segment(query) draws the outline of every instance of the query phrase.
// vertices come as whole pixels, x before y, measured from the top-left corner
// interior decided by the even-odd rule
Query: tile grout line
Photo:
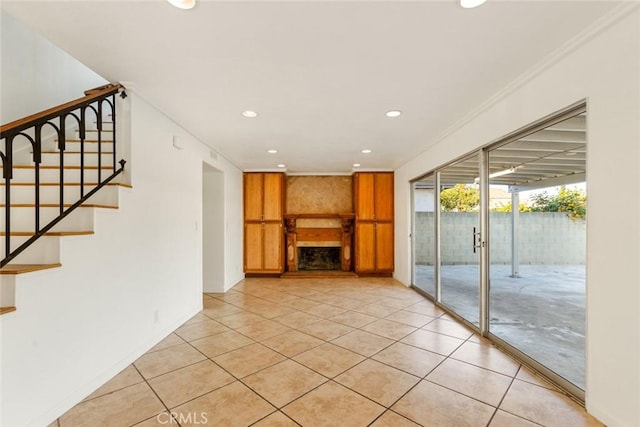
[[[507,376],[503,373],[463,360],[458,359],[453,356],[464,344],[472,343],[483,347],[483,342],[472,341],[476,335],[475,331],[465,339],[449,334],[423,328],[439,319],[467,328],[454,319],[442,319],[444,312],[437,316],[422,314],[429,308],[425,306],[422,312],[408,310],[426,301],[435,306],[433,302],[425,298],[421,300],[411,300],[411,303],[401,308],[395,305],[407,304],[410,298],[400,298],[396,296],[401,294],[388,291],[382,285],[371,286],[359,289],[355,288],[349,288],[352,292],[340,292],[340,286],[323,287],[319,285],[309,284],[303,284],[297,283],[295,288],[290,288],[297,292],[287,292],[283,284],[266,293],[262,292],[258,294],[259,286],[251,287],[244,283],[242,288],[225,294],[211,295],[202,293],[208,297],[202,301],[213,300],[225,305],[218,307],[223,310],[227,307],[240,310],[236,313],[230,313],[216,318],[202,311],[209,309],[214,315],[216,307],[204,308],[191,318],[201,315],[200,319],[189,324],[194,325],[211,320],[224,327],[228,330],[205,335],[188,341],[174,331],[167,335],[164,339],[174,334],[184,342],[166,347],[147,354],[152,354],[156,352],[172,348],[183,344],[187,344],[201,354],[205,359],[168,371],[148,379],[144,376],[132,361],[131,365],[136,371],[169,413],[169,408],[149,382],[160,377],[200,363],[206,359],[227,374],[234,380],[230,383],[217,387],[201,395],[180,403],[177,407],[184,405],[231,384],[238,382],[276,409],[251,424],[258,423],[275,414],[280,413],[295,423],[300,424],[281,410],[286,407],[301,399],[319,388],[331,383],[343,388],[385,409],[368,424],[371,425],[381,418],[386,412],[390,412],[405,419],[417,422],[390,409],[395,405],[423,381],[429,382],[459,395],[472,399],[485,405],[492,406],[475,398],[432,381],[426,378],[448,360],[454,361],[500,375]],[[335,379],[368,361],[375,362],[415,377],[419,380],[399,397],[388,405],[384,405],[344,384],[339,382]],[[248,377],[260,373],[277,365],[288,361],[292,361],[301,367],[321,376],[323,380],[320,384],[308,390],[304,393],[279,407],[244,382]],[[213,359],[242,349],[255,344],[258,344],[284,358],[268,366],[262,367],[255,372],[239,377],[233,374]],[[317,371],[294,359],[300,355],[317,349],[325,344],[329,344],[349,352],[356,354],[363,359],[330,377]],[[385,362],[373,358],[397,344],[401,344],[442,357],[444,358],[432,367],[425,375],[419,376]],[[194,345],[193,342],[217,336],[229,332],[234,332],[249,339],[251,343],[224,352],[213,357],[208,356]],[[462,341],[452,351],[445,355],[402,341],[419,330]],[[390,341],[388,344],[369,355],[365,355],[333,342],[356,331]],[[289,356],[276,349],[269,346],[264,342],[294,331],[319,341],[319,343]],[[330,339],[321,338],[301,329],[323,321],[336,323],[352,329],[347,332]],[[403,326],[412,328],[415,330],[396,338],[383,335],[379,332],[363,329],[383,319]],[[249,329],[244,333],[239,330],[253,325],[267,321],[276,323],[289,329],[264,338],[255,339],[245,333],[252,333]],[[412,313],[430,318],[428,322],[419,327],[387,318],[401,312]],[[344,314],[359,314],[365,316],[369,316],[374,319],[356,327],[332,319]],[[492,423],[505,399],[523,368],[521,363],[515,373],[488,421],[487,425]],[[312,316],[318,319],[308,323],[293,322],[294,326],[282,322],[277,319],[296,314]],[[248,315],[247,318],[256,320],[233,327],[227,325],[219,320],[236,315]],[[384,308],[374,314],[347,307],[352,305],[349,301],[359,302],[364,307],[376,305]],[[328,317],[307,311],[316,309],[321,312],[325,305],[343,312],[336,314],[332,314]],[[269,306],[275,310],[286,309],[292,312],[267,318],[263,313],[270,314]],[[285,305],[287,301],[298,301],[304,308],[295,307],[295,305]],[[218,296],[229,295],[234,302],[226,301]],[[352,297],[359,292],[363,293],[364,299],[359,299]],[[279,294],[289,299],[282,302],[276,299]],[[528,421],[534,422],[524,417],[504,411],[509,414]],[[330,297],[336,297],[332,303],[325,301]],[[393,305],[383,304],[384,299]],[[271,300],[264,298],[260,295],[271,297]],[[380,315],[389,310],[394,310],[387,314]],[[59,417],[55,422],[60,427]],[[114,392],[127,388],[123,387],[113,391]],[[343,299],[345,304],[337,305]],[[172,414],[172,421],[177,422],[175,418]],[[188,325],[182,324],[178,329]],[[413,290],[416,295],[421,295]]]
[[[445,361],[449,359],[451,354],[452,354],[468,341],[469,338],[467,338],[446,356],[439,354],[440,353],[430,352],[444,357],[444,359],[437,364],[422,377],[417,377],[421,379],[410,388],[390,405],[387,409],[395,413],[391,408],[401,400],[423,381],[428,381],[433,384],[435,384],[425,378],[429,375],[445,362]],[[470,396],[467,396],[454,390],[448,389],[458,394],[471,398]],[[418,348],[425,351],[430,351],[428,350],[413,346],[413,347]],[[437,385],[449,389],[439,384],[436,384]],[[410,344],[403,343],[403,344],[410,345]],[[416,421],[410,420],[414,423]],[[397,414],[405,417],[401,414]]]
[[[287,406],[322,386],[330,382],[333,382],[342,387],[361,396],[377,405],[381,406],[385,409],[380,416],[386,412],[389,408],[358,392],[345,385],[340,383],[335,380],[338,376],[368,360],[376,361],[370,357],[375,355],[398,342],[398,340],[389,339],[392,341],[390,344],[379,350],[370,356],[365,356],[358,353],[354,353],[364,357],[364,359],[354,365],[335,375],[331,379],[321,373],[293,359],[294,357],[307,351],[310,351],[324,344],[328,343],[352,352],[353,351],[327,340],[321,340],[323,343],[304,351],[298,353],[290,357],[285,355],[274,349],[272,349],[261,342],[256,342],[268,348],[269,348],[289,360],[327,379],[317,386],[312,388],[296,398],[280,407],[277,406],[272,402],[267,399],[240,379],[238,379],[239,381],[272,405],[280,411]],[[292,327],[292,330],[311,336],[311,335],[299,330],[301,328],[317,322],[312,322],[296,328]],[[257,371],[242,378],[244,378],[256,374],[279,363],[283,363],[285,361],[281,361]],[[374,320],[360,327],[366,326],[376,321],[382,319],[378,317]],[[298,312],[309,314],[301,309],[294,309]],[[363,332],[372,333],[355,327],[354,330],[359,330]],[[276,318],[270,319],[277,322],[277,316]],[[320,318],[323,320],[330,320],[327,318]],[[291,327],[290,325],[283,324],[284,326]],[[352,330],[348,333],[354,332]],[[381,338],[390,339],[386,337]],[[374,334],[374,335],[378,336],[380,335]],[[339,337],[333,338],[338,339]],[[349,335],[347,334],[341,336]],[[392,367],[390,368],[397,369]],[[283,334],[279,334],[278,336]]]
[[[520,364],[520,365],[514,376],[513,375],[512,380],[509,385],[505,391],[492,416],[487,426],[489,425],[499,410],[503,411],[519,418],[544,427],[543,425],[536,422],[518,414],[513,413],[500,408],[510,389],[517,379],[517,376],[523,368],[524,365]]]
[[[152,392],[160,402],[165,409],[170,415],[170,418],[175,421],[178,426],[179,427],[180,427],[180,425],[176,419],[174,417],[170,410],[165,403],[160,397],[155,390],[147,380],[142,374],[136,366],[132,363],[131,366],[135,367],[134,368],[143,379],[147,386]],[[135,425],[150,419],[154,417],[153,416],[151,417],[146,419],[131,425],[131,426],[135,426]],[[156,419],[158,415],[162,413],[162,412],[157,413],[159,414],[155,414]]]

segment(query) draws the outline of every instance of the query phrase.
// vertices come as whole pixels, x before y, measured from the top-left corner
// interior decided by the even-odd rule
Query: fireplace
[[[286,246],[287,272],[294,272],[300,270],[329,270],[352,271],[351,256],[353,225],[354,214],[285,214],[286,234]]]
[[[301,246],[297,248],[298,256],[298,270],[341,270],[341,247],[335,247]]]

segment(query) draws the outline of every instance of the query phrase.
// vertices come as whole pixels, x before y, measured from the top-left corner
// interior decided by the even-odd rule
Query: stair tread
[[[113,154],[113,152],[111,151],[101,151],[100,153],[97,151],[84,151],[84,154]],[[42,151],[41,154],[60,154],[60,151]],[[69,151],[65,150],[64,153],[67,154],[82,154],[82,152],[80,151]]]
[[[118,205],[96,204],[89,203],[87,204],[82,204],[78,207],[85,207],[114,209],[118,209]],[[35,207],[35,203],[13,203],[10,207],[27,208],[31,208]],[[41,203],[40,206],[42,208],[58,208],[60,205],[56,203]],[[62,207],[69,207],[73,205],[70,203],[65,203]],[[6,207],[6,204],[0,204],[0,207]]]
[[[16,307],[12,306],[8,306],[6,307],[0,307],[0,315],[1,315],[16,311]]]
[[[82,142],[81,141],[80,139],[65,139],[65,142],[78,143]],[[85,139],[84,142],[87,143],[98,143],[99,141],[96,139]],[[108,140],[102,139],[100,142],[103,143],[113,143],[113,140]],[[53,141],[58,142],[57,138]]]
[[[57,268],[63,265],[59,263],[52,263],[50,264],[8,264],[1,268],[0,269],[0,275],[13,275],[20,274],[37,271],[48,269]]]
[[[95,232],[91,230],[86,230],[84,231],[50,231],[45,233],[44,236],[59,237],[68,236],[91,235]],[[32,232],[28,232],[16,231],[10,233],[11,236],[18,237],[30,237],[36,234]],[[7,236],[5,231],[0,232],[0,237]]]
[[[10,186],[35,186],[35,183],[31,182],[12,182]],[[109,186],[120,186],[128,188],[133,188],[132,184],[120,183],[115,183],[111,182],[104,185]],[[43,186],[59,186],[58,182],[42,182],[38,185]],[[78,182],[69,183],[65,182],[63,186],[79,186],[82,185]],[[85,182],[84,185],[87,186],[97,186],[99,183],[91,182]],[[6,184],[4,182],[0,182],[0,188]]]

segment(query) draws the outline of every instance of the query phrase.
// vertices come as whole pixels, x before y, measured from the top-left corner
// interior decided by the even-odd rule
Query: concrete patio
[[[511,265],[492,265],[490,273],[490,331],[584,390],[585,318],[585,265],[521,265],[519,278],[511,278]],[[442,303],[472,323],[478,323],[478,297],[479,269],[478,265],[444,265],[441,269]],[[416,286],[431,294],[434,290],[433,266],[416,265]]]

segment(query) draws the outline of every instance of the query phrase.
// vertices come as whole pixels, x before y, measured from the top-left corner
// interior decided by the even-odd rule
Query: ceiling
[[[285,164],[287,173],[351,173],[354,162],[368,170],[397,168],[435,143],[444,132],[502,88],[592,24],[618,4],[614,1],[489,1],[483,6],[469,10],[461,8],[456,1],[283,1],[200,1],[192,11],[177,10],[164,0],[128,1],[19,1],[3,0],[0,7],[43,35],[111,82],[122,82],[242,170],[275,169],[277,164]],[[402,116],[395,118],[384,117],[388,110],[402,110]],[[241,116],[244,109],[258,112],[256,119]],[[268,148],[278,150],[276,154],[267,153]]]
[[[515,140],[489,150],[488,159],[489,183],[493,185],[506,185],[519,191],[569,184],[573,184],[586,181],[586,113],[580,113],[539,130],[522,136]],[[479,154],[474,154],[443,168],[440,175],[441,185],[450,187],[459,183],[473,184],[478,182],[479,168]],[[433,188],[433,174],[418,184],[419,188]]]

